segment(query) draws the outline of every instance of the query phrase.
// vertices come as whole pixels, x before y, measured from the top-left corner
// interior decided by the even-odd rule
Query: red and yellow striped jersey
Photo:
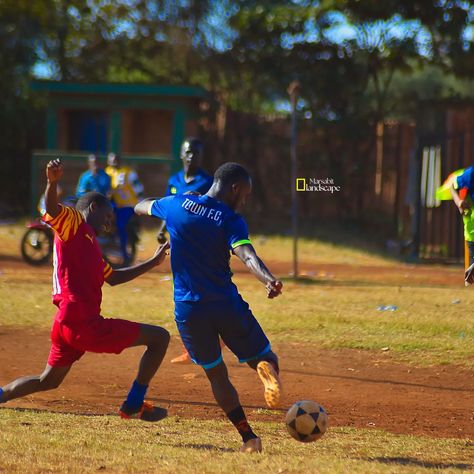
[[[84,319],[92,319],[100,315],[100,309],[102,297],[102,285],[112,272],[110,265],[103,260],[102,253],[93,229],[84,219],[81,213],[75,209],[60,205],[61,209],[56,218],[46,214],[42,218],[53,230],[55,235],[54,239],[53,262],[53,303],[59,307],[60,303],[69,302],[80,303],[85,309],[79,313],[84,315]]]

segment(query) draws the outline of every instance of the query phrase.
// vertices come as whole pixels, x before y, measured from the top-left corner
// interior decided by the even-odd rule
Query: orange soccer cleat
[[[151,403],[147,401],[144,401],[140,409],[134,412],[130,411],[127,406],[125,401],[122,405],[119,411],[119,414],[122,419],[137,419],[145,421],[159,421],[167,417],[167,410],[160,407],[156,407]]]
[[[268,408],[275,408],[278,406],[282,392],[282,385],[279,376],[277,372],[271,363],[267,361],[260,361],[257,366],[257,372],[264,386],[264,395]]]

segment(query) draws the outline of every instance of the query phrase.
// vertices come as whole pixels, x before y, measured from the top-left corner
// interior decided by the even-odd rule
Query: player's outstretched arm
[[[47,183],[45,193],[45,206],[47,214],[54,218],[59,214],[60,210],[58,203],[58,193],[57,188],[58,182],[62,176],[63,172],[63,166],[60,159],[56,159],[48,162],[46,170]]]
[[[248,244],[244,244],[234,248],[234,252],[237,256],[261,282],[265,284],[268,298],[273,298],[279,296],[282,292],[283,283],[276,279],[256,253],[252,245]]]
[[[451,185],[450,190],[453,200],[458,209],[461,214],[464,214],[470,210],[470,204],[465,200],[461,198],[458,192],[454,187],[455,186]]]
[[[133,266],[114,270],[106,280],[106,282],[112,286],[128,282],[145,273],[163,262],[168,252],[169,247],[169,243],[167,242],[158,248],[153,257],[144,262],[137,264]]]
[[[147,198],[138,203],[134,208],[134,210],[135,214],[140,215],[151,215],[151,209],[153,205],[154,201],[158,200],[160,198]]]
[[[166,223],[166,210],[159,204],[166,199],[154,198],[148,198],[141,201],[135,206],[134,211],[137,215],[146,215],[156,217],[161,219],[157,235],[157,239],[159,243],[163,243],[167,240],[164,234]],[[154,206],[156,202],[158,205]]]

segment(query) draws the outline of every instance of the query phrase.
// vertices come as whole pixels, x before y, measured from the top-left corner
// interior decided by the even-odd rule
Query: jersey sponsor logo
[[[182,205],[185,210],[199,216],[205,217],[216,222],[219,226],[222,222],[222,212],[217,210],[213,208],[209,208],[203,205],[193,201],[188,198],[186,198]]]
[[[117,184],[118,186],[122,186],[125,185],[126,181],[126,173],[124,172],[119,172],[117,175]]]
[[[93,237],[86,233],[85,236],[87,238],[91,241],[92,245],[94,241],[93,238]]]

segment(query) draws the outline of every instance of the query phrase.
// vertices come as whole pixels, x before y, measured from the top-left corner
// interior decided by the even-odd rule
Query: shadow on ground
[[[473,464],[463,463],[443,463],[424,461],[415,458],[403,457],[377,457],[375,458],[365,458],[364,461],[383,463],[381,464],[393,465],[414,466],[432,469],[443,470],[447,469],[451,469],[472,470],[474,466]]]

